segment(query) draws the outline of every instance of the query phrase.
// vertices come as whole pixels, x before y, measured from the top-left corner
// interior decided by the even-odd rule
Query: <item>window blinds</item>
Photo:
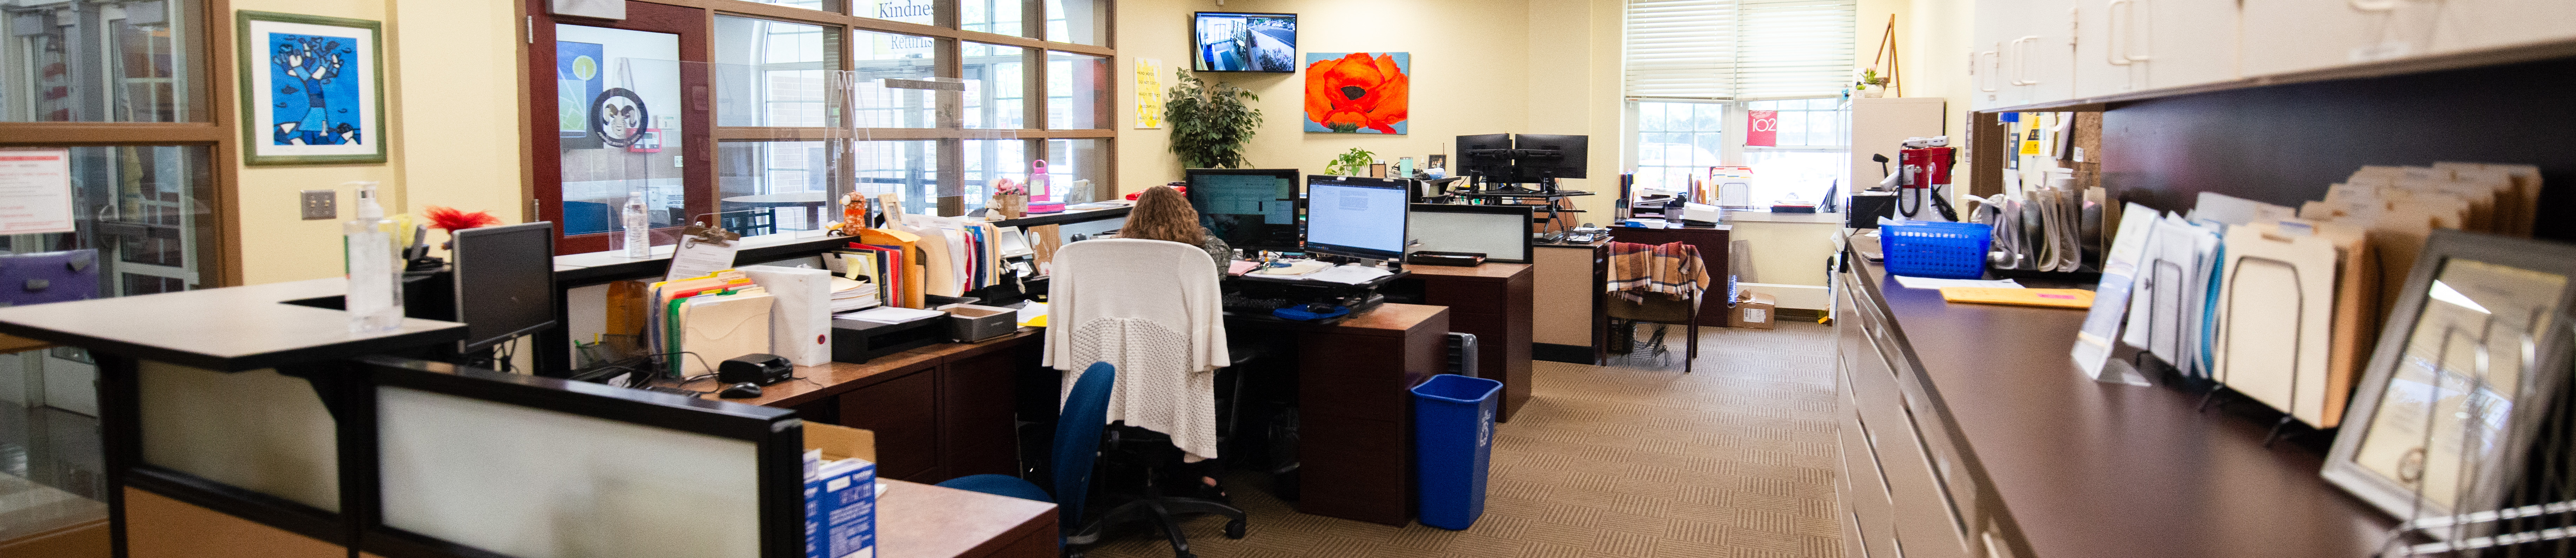
[[[1639,99],[1741,99],[1831,96],[1848,86],[1854,62],[1855,0],[1629,0],[1626,15],[1624,95]]]

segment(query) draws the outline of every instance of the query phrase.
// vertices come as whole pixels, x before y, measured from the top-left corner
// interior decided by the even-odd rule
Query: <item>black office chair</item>
[[[1066,398],[1057,422],[1051,460],[1054,494],[1016,476],[988,474],[968,476],[941,482],[938,486],[1059,504],[1060,540],[1066,556],[1078,558],[1084,553],[1074,547],[1095,545],[1109,530],[1130,524],[1150,521],[1170,538],[1176,558],[1194,558],[1174,516],[1184,514],[1219,514],[1231,519],[1224,530],[1227,538],[1243,538],[1248,528],[1245,512],[1224,504],[1191,498],[1160,497],[1158,464],[1173,458],[1166,452],[1177,452],[1167,437],[1156,440],[1135,432],[1154,433],[1128,427],[1106,428],[1107,395],[1115,382],[1116,368],[1106,363],[1095,363],[1085,370]],[[1107,495],[1125,501],[1092,518],[1085,515],[1087,499],[1100,477],[1093,474],[1098,465],[1144,463],[1145,495]]]

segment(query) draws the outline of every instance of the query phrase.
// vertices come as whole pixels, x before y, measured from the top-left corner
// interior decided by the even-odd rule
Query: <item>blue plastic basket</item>
[[[1414,395],[1416,459],[1420,523],[1451,530],[1466,530],[1481,516],[1485,503],[1495,414],[1502,383],[1496,380],[1444,374],[1438,375],[1411,390]]]
[[[1887,272],[1896,275],[1932,278],[1974,279],[1983,278],[1992,236],[1991,227],[1987,224],[1913,221],[1900,224],[1885,225],[1878,229]]]

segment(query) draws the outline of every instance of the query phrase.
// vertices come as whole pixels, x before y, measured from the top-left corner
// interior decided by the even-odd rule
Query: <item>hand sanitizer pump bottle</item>
[[[630,258],[645,258],[650,256],[651,243],[649,239],[650,225],[643,192],[631,192],[622,210],[621,221],[623,244],[623,255]]]
[[[376,181],[352,182],[358,189],[357,208],[358,218],[344,223],[344,248],[348,286],[345,303],[350,331],[354,334],[388,332],[398,328],[404,315],[402,299],[401,269],[394,251],[395,221],[385,218],[385,212],[379,201]]]

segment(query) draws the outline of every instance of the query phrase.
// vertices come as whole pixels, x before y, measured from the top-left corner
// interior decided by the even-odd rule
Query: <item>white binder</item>
[[[767,291],[774,299],[774,308],[770,315],[769,352],[786,358],[799,367],[827,364],[831,359],[831,308],[834,278],[828,270],[769,266],[745,266],[738,269]]]

